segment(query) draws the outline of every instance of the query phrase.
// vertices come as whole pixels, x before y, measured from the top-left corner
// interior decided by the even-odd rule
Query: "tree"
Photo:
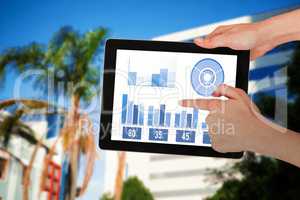
[[[67,199],[73,200],[77,196],[82,195],[87,186],[89,179],[85,179],[82,189],[77,190],[77,183],[78,163],[81,153],[86,153],[86,149],[81,144],[85,143],[79,141],[85,141],[89,143],[94,142],[92,134],[82,134],[81,127],[81,119],[80,106],[83,102],[87,104],[99,93],[100,73],[100,67],[94,65],[94,60],[100,52],[104,40],[107,32],[105,28],[99,28],[81,35],[70,27],[63,27],[52,38],[47,47],[39,44],[35,43],[22,47],[7,49],[0,57],[0,75],[4,76],[8,66],[14,66],[19,71],[23,71],[29,69],[38,69],[43,73],[35,79],[35,86],[41,89],[42,91],[47,92],[52,83],[48,83],[49,77],[53,83],[53,87],[49,89],[54,90],[56,96],[63,96],[70,101],[70,108],[66,118],[64,126],[61,132],[64,144],[64,149],[70,156],[70,165],[71,175],[69,191],[67,191]],[[85,171],[89,174],[85,177],[91,177],[92,165],[89,164],[89,169]],[[93,151],[90,155],[95,155],[95,147]],[[90,152],[93,149],[89,148]]]
[[[124,183],[121,199],[124,200],[154,200],[154,199],[151,193],[137,177],[129,177]]]
[[[100,199],[101,200],[114,200],[114,197],[109,193],[105,193],[105,195],[104,193]]]
[[[300,177],[300,173],[298,168],[289,164],[279,161],[265,157],[253,156],[246,159],[235,166],[236,171],[241,173],[244,177],[241,179],[232,179],[225,181],[223,185],[209,200],[237,200],[241,199],[245,200],[262,199],[288,199],[295,200],[299,198],[300,185],[297,183]]]
[[[262,156],[256,156],[253,154],[249,154],[250,156],[235,165],[230,169],[242,175],[242,179],[232,178],[225,181],[220,189],[211,197],[207,200],[234,200],[241,199],[245,200],[260,199],[272,199],[276,200],[291,199],[299,199],[300,191],[300,186],[298,183],[300,176],[300,169],[282,161]],[[300,110],[300,50],[300,45],[299,43],[292,59],[288,66],[288,85],[290,101],[288,103],[288,128],[300,132],[300,120],[299,116]],[[269,118],[274,118],[274,108],[275,100],[273,96],[261,95],[258,100],[257,104],[263,114]],[[221,173],[228,174],[227,170]],[[285,147],[277,147],[281,149]]]
[[[154,200],[153,196],[150,191],[150,190],[146,188],[142,182],[136,177],[130,177],[124,182],[121,198],[121,200]],[[111,200],[115,199],[113,196],[108,193],[105,193],[101,198],[100,200]]]

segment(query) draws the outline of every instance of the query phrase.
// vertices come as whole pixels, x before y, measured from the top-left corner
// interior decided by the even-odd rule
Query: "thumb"
[[[217,36],[209,37],[204,39],[200,38],[195,39],[194,42],[197,45],[201,47],[208,48],[212,48],[223,47],[227,46],[226,43],[226,41],[223,35],[215,35]]]

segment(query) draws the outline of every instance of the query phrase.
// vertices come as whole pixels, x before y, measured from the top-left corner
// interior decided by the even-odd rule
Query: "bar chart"
[[[175,72],[169,72],[169,70],[167,69],[160,69],[159,73],[156,73],[144,75],[139,76],[138,72],[128,71],[128,85],[131,86],[141,86],[160,87],[164,87],[171,88],[175,87],[175,76],[176,76]]]
[[[197,129],[198,125],[198,109],[193,109],[193,112],[189,113],[186,111],[177,112],[173,113],[166,111],[166,104],[161,104],[156,107],[152,105],[145,109],[143,104],[134,104],[134,102],[128,100],[128,95],[123,93],[122,98],[122,104],[121,123],[129,125],[138,125],[142,126],[146,125],[152,127],[161,127],[170,128],[170,127],[186,129]],[[144,120],[146,117],[147,121]]]
[[[128,100],[128,94],[122,94],[122,104],[121,123],[123,127],[123,139],[137,140],[141,140],[143,131],[147,130],[148,136],[148,140],[150,141],[167,142],[170,137],[169,136],[170,132],[174,132],[175,136],[174,140],[179,143],[195,143],[197,131],[201,128],[204,131],[202,135],[202,142],[207,145],[211,144],[207,129],[207,126],[205,122],[199,122],[199,111],[196,109],[192,109],[192,111],[187,111],[183,110],[179,112],[168,112],[165,104],[155,105],[149,105],[145,108],[144,104],[137,104],[132,101]]]

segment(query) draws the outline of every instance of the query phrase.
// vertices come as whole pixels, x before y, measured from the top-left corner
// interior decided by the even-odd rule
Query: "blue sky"
[[[155,36],[185,29],[225,19],[248,14],[254,14],[295,4],[299,4],[300,0],[278,0],[274,1],[266,0],[255,1],[251,0],[181,0],[176,1],[170,0],[154,0],[150,1],[126,0],[59,0],[38,1],[30,0],[1,0],[0,13],[1,36],[0,39],[0,50],[6,47],[25,44],[33,40],[44,43],[48,41],[54,31],[64,25],[71,25],[76,29],[82,31],[86,31],[99,26],[103,26],[109,28],[113,37],[144,39],[149,39]]]
[[[24,45],[34,41],[46,44],[52,34],[62,26],[69,25],[82,32],[87,31],[100,26],[107,27],[110,31],[110,37],[136,39],[150,39],[153,37],[202,25],[218,21],[245,15],[250,15],[294,5],[300,5],[300,0],[275,0],[277,1],[263,0],[258,1],[252,0],[180,0],[147,0],[118,0],[51,0],[46,1],[38,0],[29,0],[25,1],[21,0],[0,0],[0,51],[13,46]],[[95,169],[96,171],[93,178],[93,184],[90,188],[87,195],[84,199],[95,199],[101,189],[101,178],[103,174],[102,162],[98,162]],[[11,97],[15,78],[13,72],[5,83],[6,87],[0,89],[0,99]]]
[[[150,39],[156,36],[186,29],[222,20],[236,17],[244,15],[255,14],[267,11],[300,4],[300,0],[275,0],[277,1],[263,0],[258,1],[250,0],[180,0],[176,1],[170,0],[154,0],[150,1],[126,0],[50,0],[46,1],[36,0],[0,0],[0,52],[9,47],[25,45],[33,41],[45,44],[47,44],[53,33],[63,26],[68,25],[72,26],[77,30],[83,32],[102,26],[108,28],[110,37],[134,39]],[[12,72],[6,81],[6,88],[1,88],[0,99],[5,99],[12,96],[12,87],[14,84],[15,76]],[[24,97],[31,98],[37,95],[37,91],[31,91],[27,85],[22,89]]]

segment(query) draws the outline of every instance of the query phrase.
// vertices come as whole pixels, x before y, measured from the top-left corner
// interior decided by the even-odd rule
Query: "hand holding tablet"
[[[209,112],[207,110],[192,108],[185,108],[178,105],[178,101],[182,99],[195,99],[199,98],[212,99],[214,90],[221,84],[226,84],[233,87],[237,87],[247,91],[249,62],[249,51],[238,51],[227,48],[207,49],[200,48],[193,44],[187,43],[147,41],[107,40],[105,55],[105,71],[103,87],[103,95],[101,121],[101,128],[100,147],[106,149],[176,154],[239,158],[243,153],[220,153],[212,150],[210,138],[205,120]]]

